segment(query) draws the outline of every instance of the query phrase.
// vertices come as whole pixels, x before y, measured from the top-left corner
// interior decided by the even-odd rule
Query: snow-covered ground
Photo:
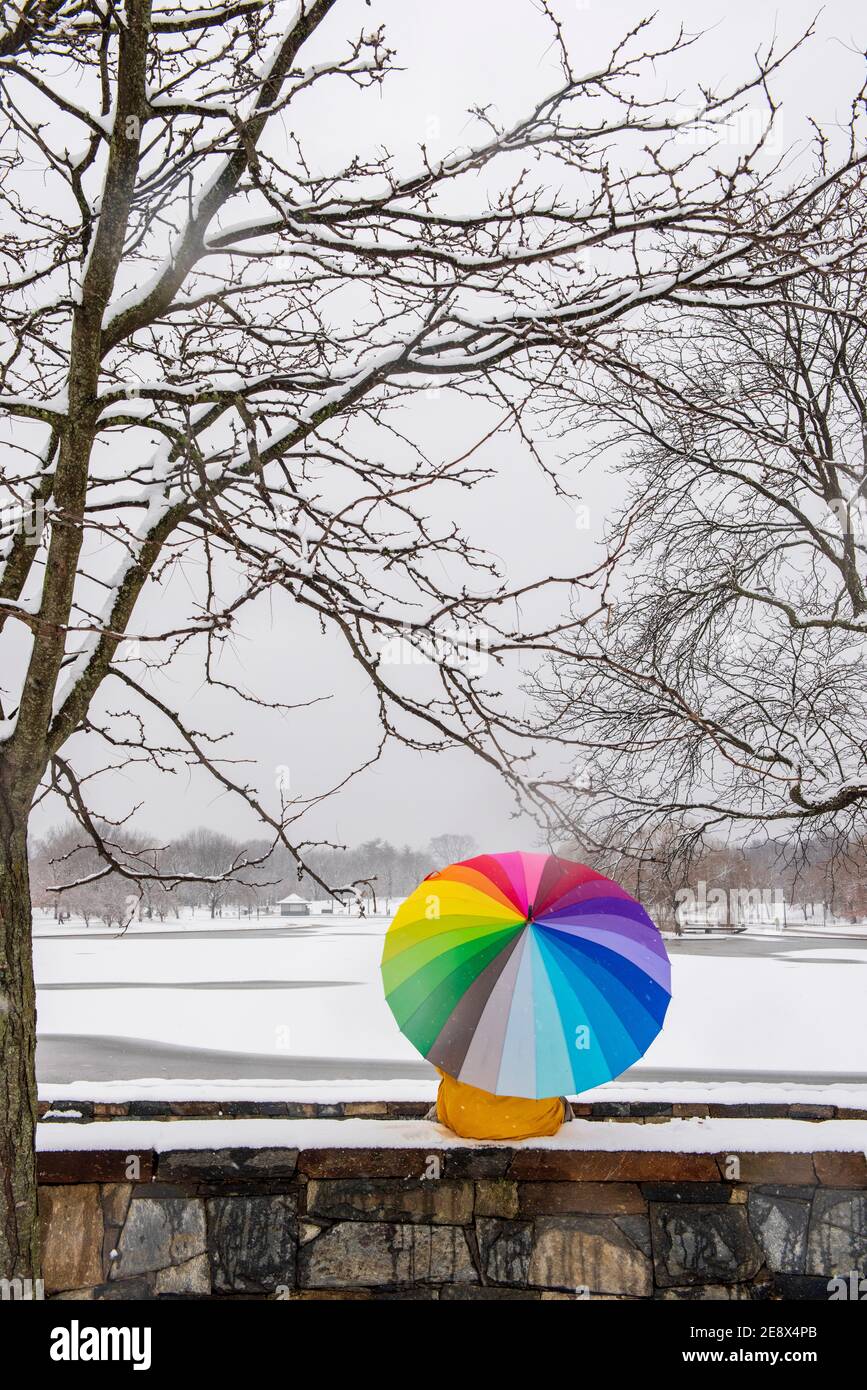
[[[379,961],[388,918],[320,917],[309,919],[229,919],[133,924],[124,935],[77,923],[38,922],[36,948],[40,1049],[38,1059],[42,1098],[279,1099],[423,1099],[434,1094],[436,1076],[399,1032],[381,994]],[[697,1101],[811,1101],[867,1108],[867,941],[841,934],[835,939],[766,933],[720,938],[701,937],[671,943],[674,995],[664,1029],[642,1061],[616,1081],[586,1094],[586,1098]]]
[[[462,1139],[437,1123],[422,1121],[228,1119],[224,1120],[100,1121],[83,1124],[40,1124],[36,1146],[41,1152],[110,1149],[133,1153],[148,1149],[160,1152],[231,1148],[402,1148],[425,1149],[478,1147],[478,1141]],[[625,1147],[635,1151],[694,1153],[745,1153],[766,1151],[772,1141],[773,1152],[810,1153],[820,1144],[822,1152],[862,1152],[867,1146],[867,1120],[832,1120],[822,1123],[818,1138],[816,1125],[802,1120],[714,1119],[674,1119],[662,1125],[605,1124],[579,1119],[563,1125],[555,1136],[507,1141],[510,1148],[618,1151]]]

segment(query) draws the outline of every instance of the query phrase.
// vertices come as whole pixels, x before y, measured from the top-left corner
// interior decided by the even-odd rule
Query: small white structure
[[[281,916],[305,916],[310,915],[310,903],[296,894],[291,894],[278,902],[277,906]]]

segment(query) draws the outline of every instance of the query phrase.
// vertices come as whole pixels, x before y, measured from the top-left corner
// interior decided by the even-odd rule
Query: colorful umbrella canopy
[[[475,857],[428,876],[404,902],[387,932],[381,964],[386,999],[402,1031],[425,1057],[454,1078],[497,1094],[536,1098],[580,1092],[617,1076],[644,1053],[661,1027],[670,999],[670,964],[661,935],[641,905],[620,886],[583,865],[557,856],[516,852]]]

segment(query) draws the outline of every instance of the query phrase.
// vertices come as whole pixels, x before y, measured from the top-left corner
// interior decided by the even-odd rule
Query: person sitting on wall
[[[426,1119],[436,1120],[461,1137],[482,1140],[513,1140],[555,1135],[564,1122],[574,1118],[571,1105],[565,1097],[534,1099],[496,1095],[485,1090],[459,1081],[437,1068],[441,1077],[436,1103],[427,1114]]]

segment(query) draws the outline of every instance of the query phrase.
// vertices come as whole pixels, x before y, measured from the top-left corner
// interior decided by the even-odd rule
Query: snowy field
[[[398,1031],[384,999],[378,973],[387,918],[321,917],[302,919],[231,919],[132,924],[125,934],[73,921],[60,926],[47,917],[36,924],[40,1093],[44,1098],[277,1099],[423,1099],[434,1095],[436,1075]],[[616,1081],[584,1095],[596,1099],[807,1101],[867,1107],[867,939],[835,933],[835,938],[765,932],[731,937],[695,937],[669,943],[673,967],[673,998],[664,1029],[642,1061]]]

